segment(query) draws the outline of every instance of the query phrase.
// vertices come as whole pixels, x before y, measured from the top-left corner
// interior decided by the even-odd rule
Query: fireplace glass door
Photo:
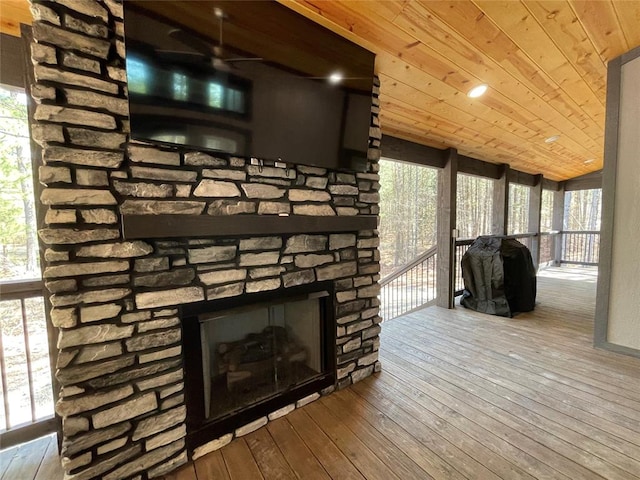
[[[323,373],[322,351],[321,294],[287,301],[256,304],[199,316],[202,352],[205,419],[209,422],[235,413],[314,379]]]

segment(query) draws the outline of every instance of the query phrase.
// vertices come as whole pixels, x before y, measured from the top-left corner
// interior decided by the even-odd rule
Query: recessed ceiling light
[[[488,87],[487,85],[483,84],[482,84],[473,88],[467,93],[468,97],[473,98],[477,98],[481,96],[487,91]]]
[[[588,159],[583,162],[585,164],[590,164],[594,162],[596,160],[592,158],[593,159]]]
[[[549,144],[555,142],[560,139],[560,135],[554,135],[544,139],[545,143]]]
[[[328,78],[329,83],[335,85],[339,84],[344,79],[343,75],[339,72],[333,72]]]

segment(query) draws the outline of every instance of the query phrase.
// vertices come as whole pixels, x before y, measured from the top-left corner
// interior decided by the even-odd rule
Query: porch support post
[[[454,308],[455,276],[456,269],[455,260],[455,239],[454,230],[456,226],[456,207],[458,159],[457,149],[451,148],[447,152],[445,166],[439,171],[438,180],[438,196],[439,200],[437,230],[437,269],[436,304],[441,307]]]
[[[560,232],[561,233],[555,236],[555,241],[553,244],[553,251],[552,256],[554,265],[559,266],[561,262],[562,256],[563,235],[562,233],[564,226],[565,194],[564,181],[558,190],[554,192],[553,205],[552,230]]]
[[[510,168],[508,164],[503,164],[501,177],[495,180],[494,179],[493,198],[492,227],[492,235],[506,235],[508,231],[509,188],[509,176]]]
[[[540,253],[540,235],[541,213],[542,201],[543,181],[543,176],[540,174],[535,176],[536,184],[531,188],[530,193],[529,208],[528,231],[530,233],[534,233],[537,235],[531,239],[531,253],[534,265],[537,271],[539,265]]]

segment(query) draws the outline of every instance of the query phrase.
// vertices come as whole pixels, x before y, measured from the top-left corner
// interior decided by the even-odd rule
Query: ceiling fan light
[[[486,84],[481,84],[471,89],[467,94],[468,97],[473,98],[477,98],[481,96],[487,91],[488,87]]]
[[[544,140],[547,144],[553,143],[560,139],[560,135],[554,135],[549,137]]]

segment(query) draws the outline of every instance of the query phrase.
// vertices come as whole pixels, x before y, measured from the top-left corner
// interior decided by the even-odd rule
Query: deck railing
[[[554,263],[556,259],[557,243],[561,236],[561,232],[555,231],[548,232],[540,232],[540,245],[539,264],[539,268],[543,268]]]
[[[465,254],[471,244],[473,243],[474,239],[462,239],[456,240],[455,247],[455,284],[454,282],[456,296],[461,295],[464,288],[464,283],[462,275],[461,263],[463,255]]]
[[[598,264],[600,240],[600,231],[553,231],[549,232],[541,232],[538,237],[540,241],[539,269],[552,264],[563,264],[561,263],[589,266]],[[464,288],[461,266],[462,257],[474,239],[456,240],[456,259],[455,296],[461,295]],[[532,233],[512,235],[506,237],[516,239],[531,249],[533,244],[533,240],[537,235]]]
[[[432,247],[409,263],[381,280],[381,315],[384,320],[389,320],[423,306],[435,300],[436,294],[436,247]]]
[[[585,265],[597,265],[599,260],[600,236],[600,231],[564,231],[562,234],[562,254],[560,260],[561,263]]]
[[[5,446],[12,443],[11,438],[19,438],[20,442],[53,430],[53,400],[47,330],[44,309],[41,280],[19,280],[0,283],[0,383],[2,400],[0,406],[0,442]]]

